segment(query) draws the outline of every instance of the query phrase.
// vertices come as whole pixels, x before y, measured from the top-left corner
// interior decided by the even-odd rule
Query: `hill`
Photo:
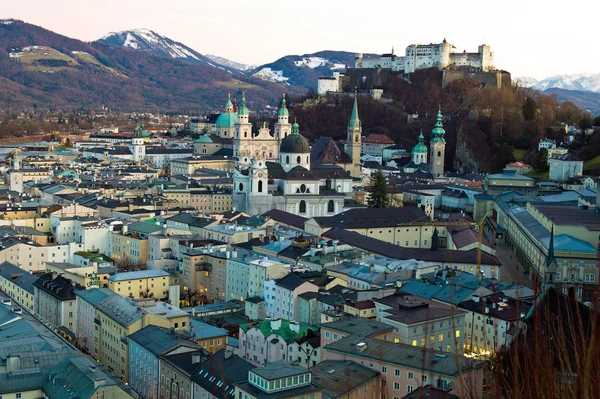
[[[239,74],[235,76],[219,67],[159,56],[145,51],[137,51],[98,42],[88,43],[60,35],[38,26],[15,20],[4,20],[0,25],[0,107],[16,110],[28,108],[73,109],[85,108],[92,109],[105,105],[117,110],[134,111],[160,110],[165,111],[208,111],[220,108],[228,93],[239,96],[243,90],[251,98],[256,109],[269,105],[276,105],[283,91],[301,95],[303,91]]]
[[[214,55],[206,54],[205,56],[216,63],[228,68],[234,69],[243,72],[250,71],[257,67],[254,65],[250,65],[241,63],[227,59],[226,58]]]
[[[600,92],[596,92],[575,90],[570,90],[558,88],[545,89],[544,93],[549,94],[555,94],[560,101],[569,101],[581,108],[590,112],[594,115],[600,115]]]
[[[355,53],[340,51],[321,51],[315,53],[300,55],[289,55],[281,58],[272,63],[259,66],[249,73],[252,76],[273,82],[281,82],[288,85],[299,86],[308,89],[316,90],[318,78],[325,76],[331,76],[334,71],[339,71],[343,72],[346,68],[354,66],[355,58]]]
[[[596,73],[594,74],[578,74],[556,75],[547,78],[537,82],[532,87],[543,91],[554,88],[570,90],[585,91],[600,92],[600,73]]]

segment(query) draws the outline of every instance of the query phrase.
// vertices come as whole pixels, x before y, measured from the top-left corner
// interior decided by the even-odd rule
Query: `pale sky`
[[[285,55],[310,53],[322,50],[339,50],[368,53],[389,52],[394,45],[396,54],[403,55],[408,44],[439,42],[445,37],[461,51],[475,52],[479,44],[488,43],[495,54],[495,67],[510,71],[514,77],[527,76],[543,78],[556,74],[600,73],[600,54],[597,43],[599,32],[594,20],[600,13],[600,2],[596,0],[572,0],[565,2],[554,0],[457,1],[355,0],[248,1],[243,0],[32,0],[1,0],[0,18],[17,18],[79,40],[92,41],[108,33],[136,28],[147,28],[185,44],[203,54],[215,54],[235,61],[258,65],[271,62]]]

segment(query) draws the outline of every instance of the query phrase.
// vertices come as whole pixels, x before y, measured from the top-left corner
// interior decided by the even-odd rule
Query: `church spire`
[[[248,109],[246,105],[245,93],[243,91],[242,96],[241,104],[238,110],[238,115],[242,116],[246,115],[246,117],[249,113]]]
[[[441,112],[441,106],[439,106],[438,112],[436,116],[436,122],[433,130],[432,131],[432,137],[431,141],[434,142],[440,142],[445,143],[444,134],[445,136],[445,131],[443,127],[443,116]]]
[[[355,91],[354,102],[352,111],[348,126],[349,128],[356,129],[360,129],[361,125],[361,124],[358,113],[357,97],[357,93],[355,89]]]
[[[286,105],[285,94],[284,94],[282,99],[280,107],[278,111],[278,116],[281,117],[287,117],[289,116],[289,112]]]

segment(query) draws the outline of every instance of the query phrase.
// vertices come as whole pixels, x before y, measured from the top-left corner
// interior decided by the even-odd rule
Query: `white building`
[[[308,292],[318,292],[320,287],[291,273],[280,279],[276,280],[270,291],[265,291],[265,301],[268,304],[265,309],[272,309],[272,314],[268,313],[266,315],[275,318],[282,318],[290,320],[299,320],[299,295]]]
[[[564,181],[570,179],[570,178],[581,177],[583,173],[583,161],[575,159],[572,155],[568,154],[553,156],[550,160],[549,179],[555,181]]]
[[[494,54],[491,50],[490,46],[483,44],[479,46],[477,53],[468,53],[465,51],[461,53],[454,53],[456,47],[448,42],[444,39],[441,43],[432,43],[427,45],[413,44],[409,45],[406,49],[405,56],[396,56],[394,52],[375,57],[364,58],[362,54],[357,54],[355,65],[356,68],[383,68],[406,73],[413,73],[417,70],[435,67],[441,70],[450,66],[454,66],[458,67],[465,66],[475,68],[481,71],[487,71],[493,68]]]
[[[551,149],[556,148],[556,141],[551,139],[545,138],[544,137],[538,144],[538,151],[542,150],[540,149],[544,149],[548,150]]]
[[[238,112],[240,126],[236,126],[236,137],[234,141],[234,153],[239,156],[234,173],[234,187],[233,198],[236,209],[251,214],[262,214],[274,208],[306,217],[336,215],[344,210],[344,199],[353,195],[352,177],[359,173],[360,161],[361,127],[355,98],[354,108],[348,126],[348,138],[346,149],[352,159],[353,167],[350,175],[340,165],[318,165],[311,168],[310,159],[310,147],[308,141],[299,132],[298,123],[291,124],[291,133],[287,134],[289,113],[283,100],[278,113],[278,122],[275,127],[275,137],[270,136],[267,128],[263,127],[257,137],[258,143],[252,143],[252,137],[247,143],[240,141],[238,145],[238,135],[248,129],[245,125],[248,111],[243,102]],[[257,152],[256,147],[266,140],[270,141],[270,145],[263,145]],[[278,146],[277,150],[273,150],[273,144]],[[276,158],[280,162],[271,162]]]

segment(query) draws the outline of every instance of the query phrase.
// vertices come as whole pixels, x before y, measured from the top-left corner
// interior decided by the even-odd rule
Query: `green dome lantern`
[[[419,136],[418,139],[418,144],[414,146],[413,151],[412,149],[412,154],[419,153],[427,153],[428,151],[426,146],[424,143],[424,137],[422,131],[421,131]]]
[[[281,105],[278,111],[278,117],[287,117],[289,116],[289,112],[286,106],[285,94],[284,93],[281,103]]]
[[[238,110],[238,116],[247,116],[249,115],[249,111],[246,105],[245,93],[243,91],[242,96],[241,104]]]
[[[230,98],[230,95],[228,95],[228,100],[225,106],[225,112],[220,114],[216,122],[216,127],[219,128],[219,127],[224,128],[229,128],[235,126],[238,122],[238,118],[233,109],[233,105]]]
[[[292,127],[291,134],[284,138],[281,144],[280,149],[280,153],[296,153],[305,154],[310,153],[310,147],[307,139],[299,133],[299,125],[295,121]]]

